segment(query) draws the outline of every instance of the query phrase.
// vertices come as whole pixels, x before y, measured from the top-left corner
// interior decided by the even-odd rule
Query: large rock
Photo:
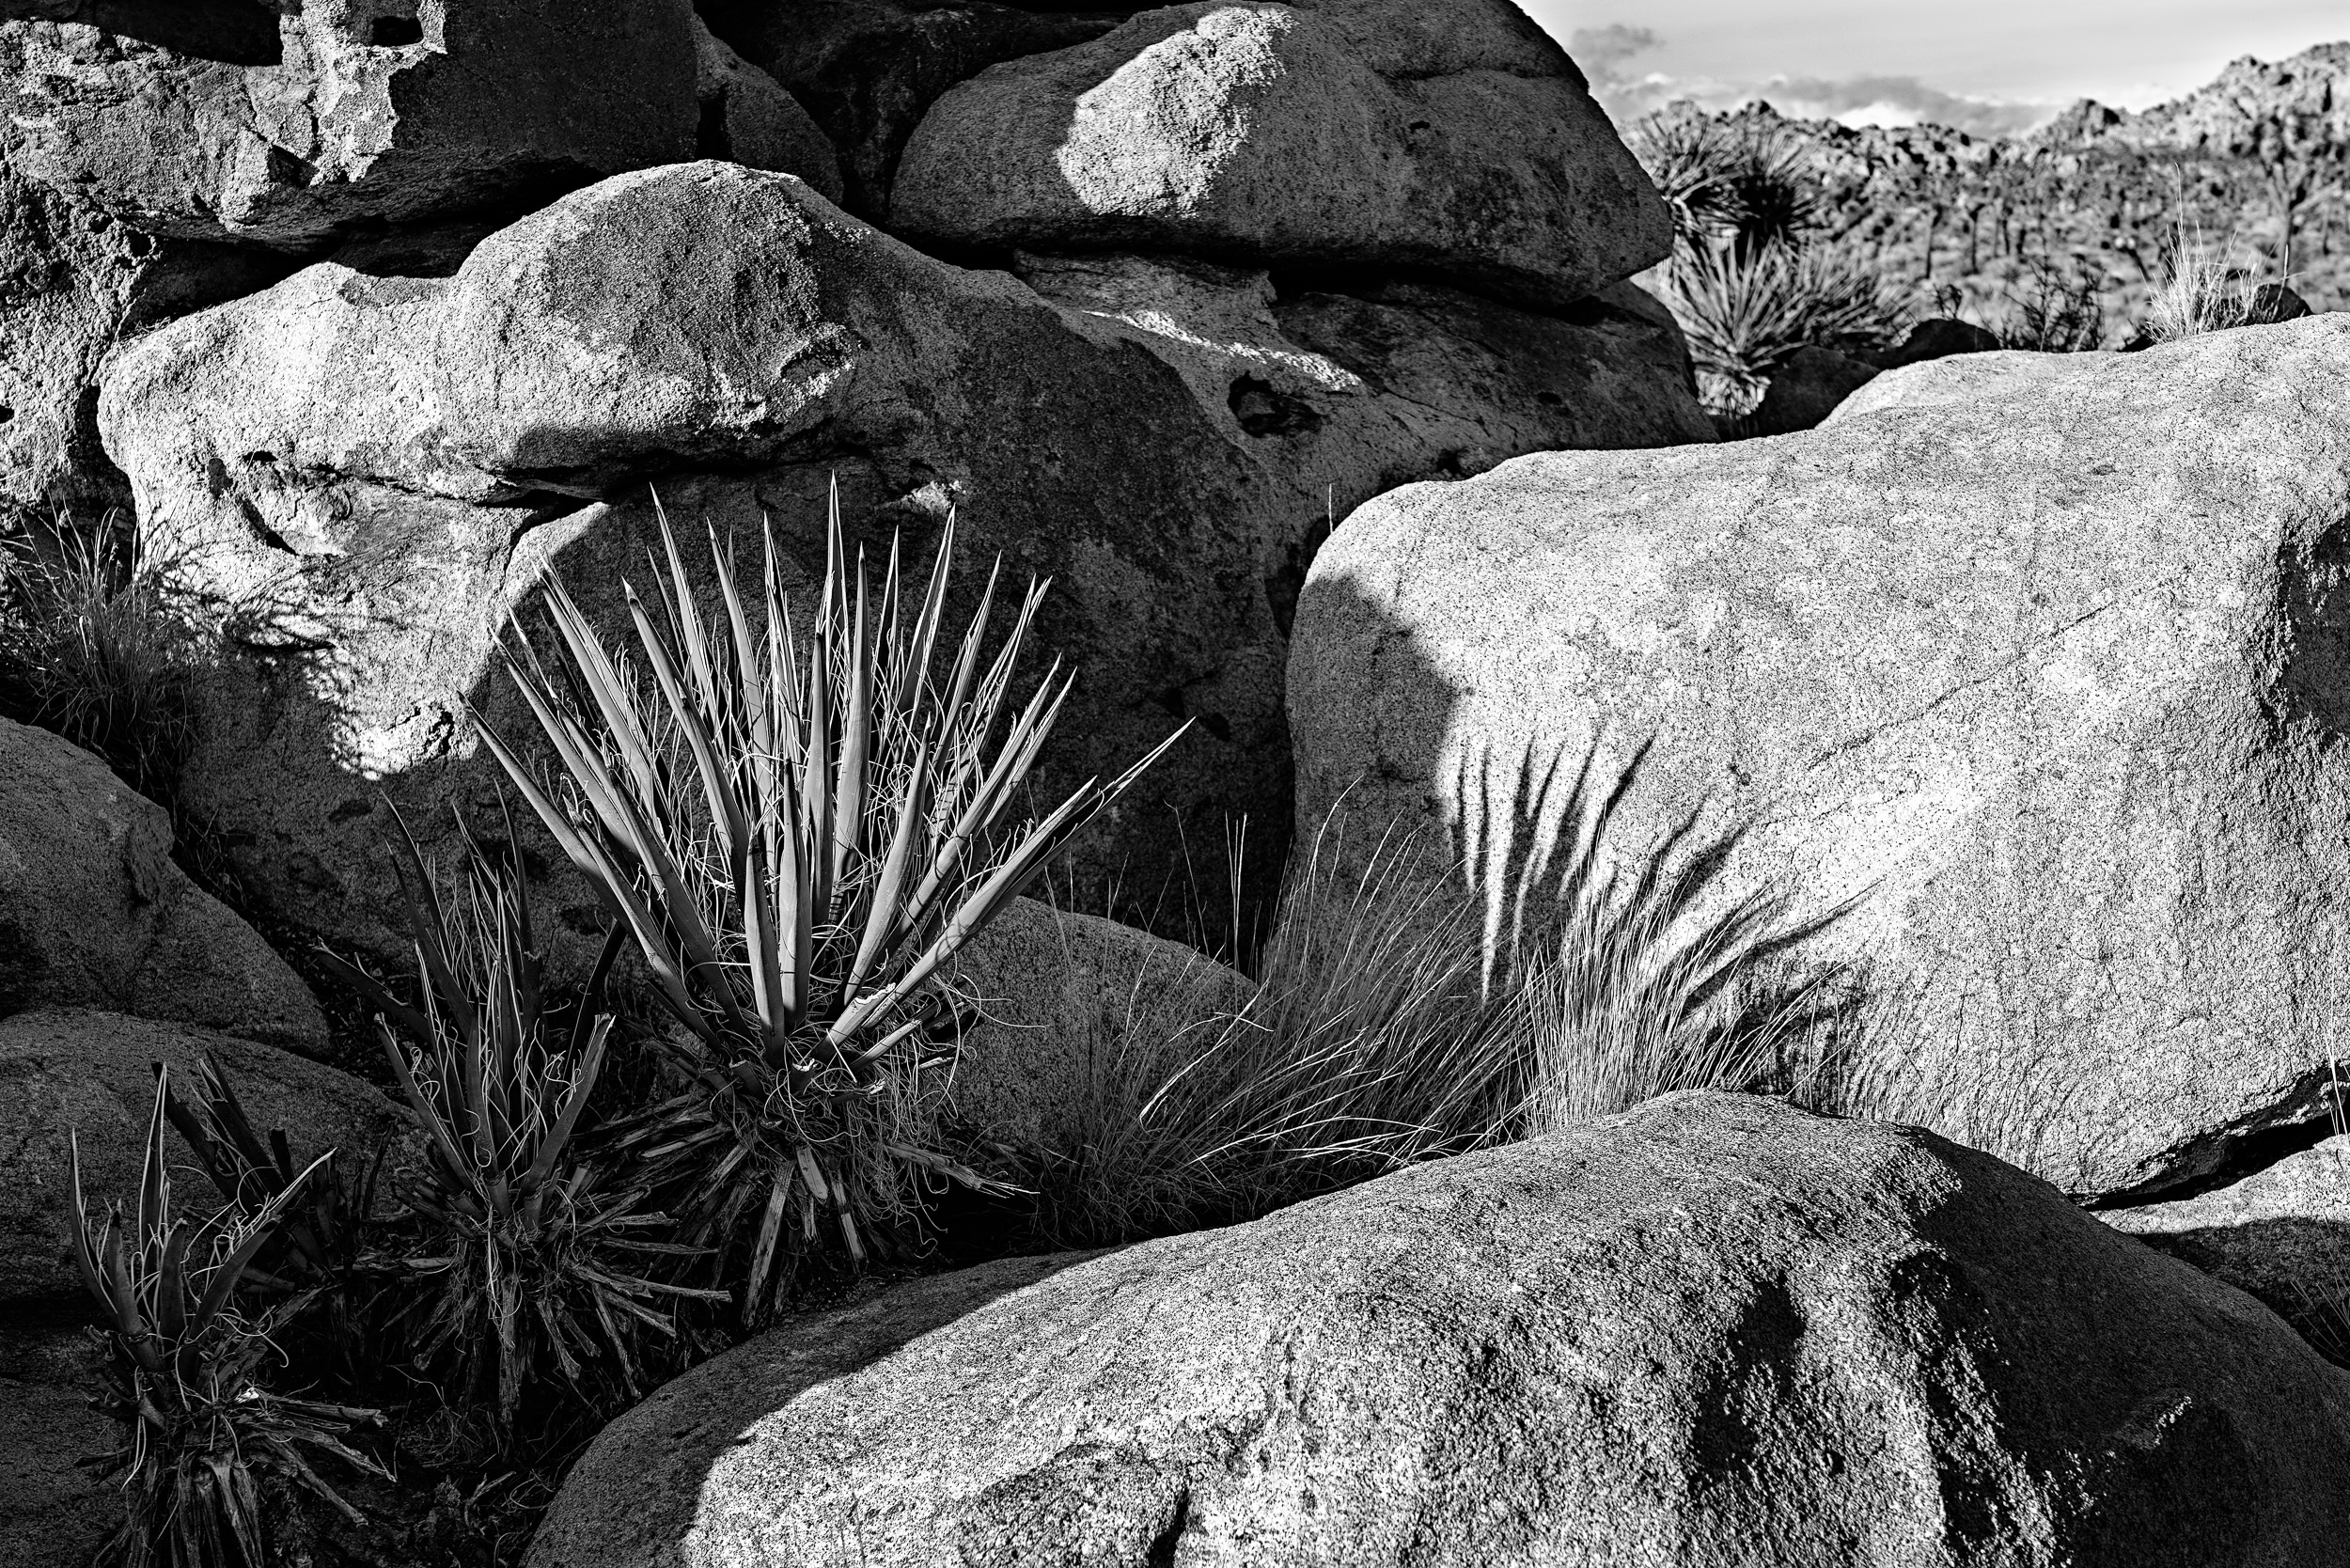
[[[1745,422],[1742,434],[1758,437],[1783,434],[1817,427],[1842,401],[1878,374],[1877,367],[1833,350],[1812,346],[1798,351],[1772,375],[1762,399]]]
[[[1569,305],[1664,258],[1671,242],[1668,212],[1565,55],[1508,0],[1456,0],[1443,7],[1392,0],[1306,0],[1291,5],[1194,4],[1144,12],[1095,41],[994,67],[939,98],[906,145],[889,203],[892,229],[937,243],[995,248],[1173,251],[1250,261],[1409,269],[1545,306]]]
[[[732,161],[751,167],[797,174],[829,200],[839,202],[843,193],[837,152],[800,102],[770,76],[746,62],[697,19],[695,23],[699,115],[697,152],[701,156]]]
[[[2110,1231],[2022,1172],[1915,1129],[1815,1118],[1762,1099],[1690,1093],[1518,1147],[1441,1161],[1234,1228],[1145,1244],[1069,1266],[1006,1294],[1017,1265],[923,1284],[834,1318],[785,1325],[681,1377],[609,1427],[572,1472],[528,1556],[533,1568],[671,1568],[852,1560],[906,1565],[1246,1562],[1317,1565],[1723,1564],[2064,1563],[2076,1568],[2342,1562],[2350,1493],[2336,1458],[2350,1431],[2350,1376],[2323,1362],[2258,1302]]]
[[[306,1160],[337,1147],[359,1173],[398,1130],[397,1112],[383,1095],[353,1076],[271,1047],[208,1031],[86,1010],[59,1008],[0,1018],[0,1303],[78,1298],[83,1288],[72,1259],[68,1129],[78,1133],[86,1194],[95,1206],[135,1194],[155,1089],[150,1064],[164,1061],[182,1086],[195,1084],[199,1057],[208,1053],[224,1067],[257,1129],[284,1128],[298,1156]],[[198,1209],[217,1199],[204,1177],[190,1170],[188,1197]]]
[[[278,280],[286,269],[272,258],[239,255],[224,245],[153,238],[129,228],[105,212],[0,167],[0,532],[15,521],[52,522],[59,513],[86,523],[130,504],[128,486],[102,452],[95,421],[96,384],[103,356],[127,334]]]
[[[1122,1073],[1173,1072],[1187,1046],[1195,1053],[1208,1043],[1200,1026],[1242,1008],[1253,989],[1246,977],[1195,949],[1096,916],[1060,910],[1034,900],[1019,899],[971,940],[960,958],[955,987],[983,1018],[964,1039],[952,1083],[953,1110],[981,1136],[1027,1148],[1077,1152],[1099,1090]]]
[[[2259,1297],[2290,1320],[2329,1308],[2338,1314],[2350,1313],[2350,1137],[2337,1135],[2223,1186],[2181,1200],[2106,1212],[2099,1215],[2108,1224]]]
[[[328,1037],[325,1020],[303,981],[256,933],[192,881],[169,859],[174,832],[164,810],[126,786],[98,758],[46,731],[0,719],[0,1014],[40,1006],[86,1006],[200,1026],[297,1048],[322,1049]]]
[[[67,1315],[46,1314],[34,1324],[0,1323],[0,1568],[55,1568],[57,1564],[88,1562],[122,1513],[120,1490],[75,1462],[111,1452],[120,1437],[117,1424],[91,1405],[91,1396],[102,1388],[103,1353]]]
[[[700,14],[717,35],[806,104],[839,150],[844,194],[838,198],[848,211],[870,222],[883,222],[900,155],[915,127],[939,95],[990,65],[1089,40],[1115,27],[1134,6],[1029,9],[975,0],[942,6],[932,0],[701,0]]]
[[[1262,274],[1204,274],[1135,260],[1090,283],[1032,261],[1050,300],[1008,274],[947,266],[846,217],[791,179],[700,163],[621,177],[576,194],[483,242],[448,280],[380,279],[322,264],[265,293],[159,330],[121,353],[101,401],[108,448],[131,477],[149,541],[257,658],[227,671],[186,788],[238,842],[238,870],[278,915],[393,958],[404,950],[379,789],[433,831],[451,793],[494,816],[490,770],[462,718],[468,699],[507,727],[528,723],[488,662],[499,620],[558,566],[592,615],[624,627],[617,578],[644,563],[654,481],[673,516],[751,539],[770,516],[795,564],[788,587],[820,570],[826,490],[837,477],[853,532],[879,544],[895,525],[924,553],[950,506],[964,519],[958,605],[971,605],[992,558],[1056,578],[1038,637],[1083,672],[1038,781],[1039,799],[1142,753],[1186,716],[1198,727],[1079,848],[1086,903],[1123,869],[1121,912],[1168,903],[1183,839],[1211,844],[1244,812],[1277,840],[1289,807],[1280,690],[1289,609],[1324,519],[1402,479],[1476,470],[1528,447],[1702,436],[1679,338],[1636,290],[1614,290],[1569,317],[1541,316],[1437,290],[1383,302],[1308,293],[1277,302]],[[575,888],[547,905],[589,927],[598,917]]]
[[[1996,1147],[2085,1195],[2149,1188],[2215,1168],[2239,1136],[2314,1112],[2350,980],[2349,651],[2341,630],[2350,499],[2350,317],[2217,335],[2136,356],[1975,353],[1888,372],[1853,396],[1821,430],[1767,442],[1656,452],[1533,455],[1463,485],[1410,487],[1356,511],[1317,560],[1298,614],[1289,688],[1303,834],[1358,779],[1351,811],[1375,833],[1392,820],[1438,846],[1483,763],[1600,742],[1604,767],[1653,733],[1657,746],[1622,818],[1626,848],[1703,801],[1711,825],[1755,821],[1724,887],[1787,886],[1807,912],[1863,901],[1814,950],[1872,960],[1900,1026],[1897,1111]]]
[[[698,127],[696,31],[690,0],[606,0],[587,8],[564,0],[322,0],[274,8],[236,0],[164,7],[92,0],[49,0],[35,20],[0,23],[0,153],[22,172],[86,196],[155,233],[310,248],[337,232],[494,206],[516,212],[606,174],[692,157]]]

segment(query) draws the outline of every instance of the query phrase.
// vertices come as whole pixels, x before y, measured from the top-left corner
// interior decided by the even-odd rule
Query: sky
[[[1933,121],[1988,135],[2029,129],[2081,96],[2135,110],[2179,96],[2210,80],[2230,60],[2248,54],[2270,60],[2350,36],[2350,6],[2340,0],[1519,0],[1574,55],[1619,122],[1680,96],[1724,107],[1760,96],[1788,114],[1880,125]]]

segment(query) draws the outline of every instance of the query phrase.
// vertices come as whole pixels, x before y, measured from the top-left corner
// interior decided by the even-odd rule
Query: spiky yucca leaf
[[[647,1201],[647,1190],[586,1158],[579,1144],[588,1103],[603,1066],[614,1019],[594,1011],[617,944],[607,940],[585,996],[558,1021],[535,938],[526,882],[490,855],[460,817],[464,875],[445,896],[403,821],[398,823],[407,868],[404,873],[422,1005],[409,1007],[356,965],[342,966],[379,1004],[379,1035],[403,1099],[424,1137],[423,1168],[403,1175],[399,1194],[422,1229],[421,1247],[402,1261],[419,1286],[417,1350],[425,1364],[451,1366],[466,1390],[487,1390],[501,1428],[511,1426],[533,1382],[556,1375],[592,1409],[606,1400],[590,1369],[604,1367],[618,1389],[640,1393],[635,1348],[641,1332],[673,1333],[667,1304],[681,1297],[717,1295],[654,1278],[654,1261],[690,1252],[665,1239],[671,1220]]]
[[[1687,336],[1703,402],[1717,417],[1741,418],[1758,405],[1770,380],[1796,352],[1810,346],[1865,352],[1884,347],[1900,331],[1901,312],[1886,297],[1876,276],[1840,253],[1767,249],[1749,255],[1719,243],[1679,250],[1664,274],[1663,294]]]
[[[114,1202],[102,1220],[93,1217],[84,1189],[77,1135],[70,1137],[74,1256],[86,1286],[104,1312],[110,1392],[104,1405],[126,1432],[123,1447],[97,1463],[122,1477],[126,1516],[102,1552],[102,1560],[136,1567],[201,1568],[268,1561],[262,1507],[263,1482],[310,1491],[356,1522],[360,1515],[315,1471],[302,1450],[332,1455],[378,1475],[382,1467],[345,1441],[354,1426],[375,1419],[376,1412],[281,1396],[260,1382],[274,1329],[300,1306],[296,1301],[257,1317],[246,1316],[239,1297],[255,1260],[328,1155],[301,1169],[278,1193],[242,1216],[233,1208],[195,1223],[176,1215],[164,1148],[169,1085],[167,1069],[159,1065],[140,1183],[130,1211]]]
[[[1760,120],[1674,109],[1654,113],[1634,123],[1626,141],[1672,212],[1678,243],[1693,249],[1725,242],[1743,259],[1774,247],[1795,247],[1817,226],[1822,204],[1803,145],[1784,128]]]
[[[638,679],[556,581],[546,603],[573,698],[564,695],[518,623],[508,668],[554,754],[554,775],[543,777],[485,724],[484,742],[636,946],[689,1042],[686,1064],[698,1086],[633,1145],[693,1184],[698,1234],[728,1250],[747,1320],[765,1312],[791,1282],[778,1257],[817,1244],[821,1215],[856,1262],[878,1225],[913,1218],[924,1181],[985,1182],[926,1146],[923,1090],[960,1022],[941,985],[964,943],[1037,879],[1067,843],[1125,791],[1174,737],[1111,781],[1090,780],[1042,819],[1001,838],[1073,681],[1056,662],[1025,705],[1011,703],[1012,674],[1046,588],[1031,583],[1000,651],[982,658],[996,574],[959,643],[948,636],[946,604],[956,523],[950,514],[926,584],[913,596],[894,540],[877,595],[864,556],[847,560],[836,489],[828,517],[826,568],[805,664],[786,604],[772,529],[755,599],[713,531],[707,548],[718,608],[704,612],[666,512],[654,605],[625,587]]]

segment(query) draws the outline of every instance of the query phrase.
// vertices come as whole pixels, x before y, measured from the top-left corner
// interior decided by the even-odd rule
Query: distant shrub
[[[1997,331],[2008,349],[2043,353],[2069,353],[2096,351],[2103,343],[2104,313],[2096,276],[2076,259],[2062,265],[2045,257],[2033,257],[2023,262],[2023,274],[2008,291],[2009,315]]]

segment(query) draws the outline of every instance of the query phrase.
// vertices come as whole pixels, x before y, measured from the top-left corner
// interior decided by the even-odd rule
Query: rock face
[[[130,507],[128,487],[102,452],[95,422],[96,382],[103,356],[124,335],[278,280],[285,271],[272,257],[239,255],[227,246],[151,238],[118,223],[109,214],[0,168],[0,527],[15,517],[94,519],[111,509]]]
[[[920,557],[950,506],[964,519],[959,605],[973,604],[990,558],[1057,578],[1038,635],[1083,671],[1038,783],[1040,798],[1150,747],[1186,715],[1199,726],[1080,850],[1079,867],[1150,907],[1189,838],[1214,842],[1227,812],[1278,825],[1288,809],[1280,690],[1289,610],[1325,518],[1403,478],[1476,470],[1529,447],[1702,438],[1679,337],[1637,290],[1613,290],[1573,313],[1539,316],[1447,290],[1277,295],[1264,275],[1129,261],[1024,261],[1037,285],[937,262],[839,213],[793,180],[705,162],[620,177],[574,195],[482,242],[448,280],[382,279],[322,264],[258,296],[170,325],[123,351],[100,406],[109,449],[133,480],[144,529],[258,661],[231,671],[188,786],[193,801],[246,841],[237,866],[279,914],[346,942],[399,954],[379,786],[428,828],[451,792],[490,810],[490,775],[462,720],[467,699],[508,725],[520,712],[487,665],[495,627],[556,566],[593,614],[625,625],[616,579],[644,561],[654,482],[674,517],[755,539],[763,514],[806,572],[821,571],[824,494],[837,476],[854,531],[879,546],[896,525]],[[584,898],[550,902],[594,924]]]
[[[118,1439],[116,1424],[88,1404],[102,1365],[102,1353],[82,1331],[63,1323],[44,1323],[28,1327],[0,1326],[0,1408],[8,1414],[0,1426],[0,1568],[53,1568],[54,1564],[88,1561],[120,1514],[120,1494],[74,1462],[109,1451]]]
[[[838,198],[847,210],[869,222],[883,223],[900,155],[918,121],[940,94],[988,66],[1090,40],[1116,26],[1134,7],[1029,9],[975,0],[941,7],[927,0],[701,0],[700,13],[717,36],[806,103],[839,152],[844,193]]]
[[[78,1131],[86,1195],[95,1205],[135,1192],[153,1095],[152,1061],[164,1061],[181,1082],[193,1082],[199,1054],[210,1052],[227,1073],[257,1128],[284,1127],[297,1153],[306,1159],[338,1146],[361,1169],[399,1126],[393,1107],[378,1091],[350,1075],[279,1050],[208,1031],[91,1011],[60,1008],[0,1018],[0,1303],[78,1299],[83,1287],[70,1257],[70,1188],[67,1128]]]
[[[167,7],[60,0],[35,8],[46,19],[0,24],[0,155],[22,173],[86,196],[149,232],[302,248],[359,226],[409,223],[487,206],[516,212],[602,176],[692,156],[698,124],[695,26],[690,0],[607,0],[585,10],[563,0],[322,0],[278,8],[226,0]]]
[[[697,151],[700,156],[732,161],[748,166],[799,175],[829,200],[837,202],[843,196],[838,157],[830,142],[797,100],[770,76],[742,59],[697,19],[694,28],[697,48],[698,124]]]
[[[1408,487],[1358,510],[1322,552],[1302,596],[1289,678],[1302,835],[1354,780],[1355,820],[1444,828],[1480,765],[1602,742],[1603,765],[1653,733],[1657,747],[1622,819],[1626,847],[1703,801],[1711,823],[1755,822],[1727,886],[1783,885],[1808,911],[1863,900],[1816,951],[1873,957],[1886,994],[1915,993],[1900,1117],[1935,1122],[2087,1195],[2149,1189],[2215,1168],[2235,1137],[2313,1111],[2349,977],[2350,771],[2342,760],[2345,552],[2350,550],[2350,317],[2219,334],[2138,355],[1971,354],[1884,374],[1812,433],[1666,453],[1543,453],[1461,485]]]
[[[0,1014],[41,1006],[87,1006],[197,1025],[295,1048],[321,1049],[327,1043],[326,1021],[302,981],[256,933],[188,878],[168,857],[174,835],[164,811],[119,781],[99,760],[54,734],[0,718]]]
[[[1457,284],[1548,306],[1569,305],[1662,259],[1671,241],[1668,212],[1565,55],[1507,0],[1430,7],[1395,0],[1315,0],[1294,5],[1194,4],[1144,12],[1095,41],[993,67],[938,99],[906,145],[889,204],[893,230],[936,243],[1002,249],[1160,251],[1249,262],[1312,263],[1420,271]]]
[[[959,986],[985,1018],[964,1041],[951,1095],[956,1112],[986,1135],[1020,1145],[1073,1150],[1088,1088],[1123,1036],[1155,1056],[1166,1042],[1199,1038],[1189,1027],[1216,1015],[1238,1011],[1252,991],[1246,977],[1195,949],[1095,916],[1062,911],[1022,898],[973,939],[961,957]]]
[[[2350,1137],[2337,1136],[2223,1187],[2187,1199],[2102,1213],[2105,1222],[2259,1297],[2290,1320],[2325,1307],[2350,1311]]]
[[[1691,1093],[1517,1147],[1434,1163],[1235,1228],[1150,1243],[1080,1262],[1002,1295],[1019,1265],[932,1281],[824,1321],[787,1325],[684,1375],[609,1427],[572,1474],[528,1556],[533,1568],[642,1568],[855,1560],[907,1564],[1278,1562],[1286,1564],[1784,1563],[1992,1562],[2217,1565],[2339,1561],[2350,1497],[2333,1458],[2350,1431],[2350,1383],[2255,1301],[2115,1234],[2012,1167],[1914,1129],[1815,1118],[1765,1100]]]

